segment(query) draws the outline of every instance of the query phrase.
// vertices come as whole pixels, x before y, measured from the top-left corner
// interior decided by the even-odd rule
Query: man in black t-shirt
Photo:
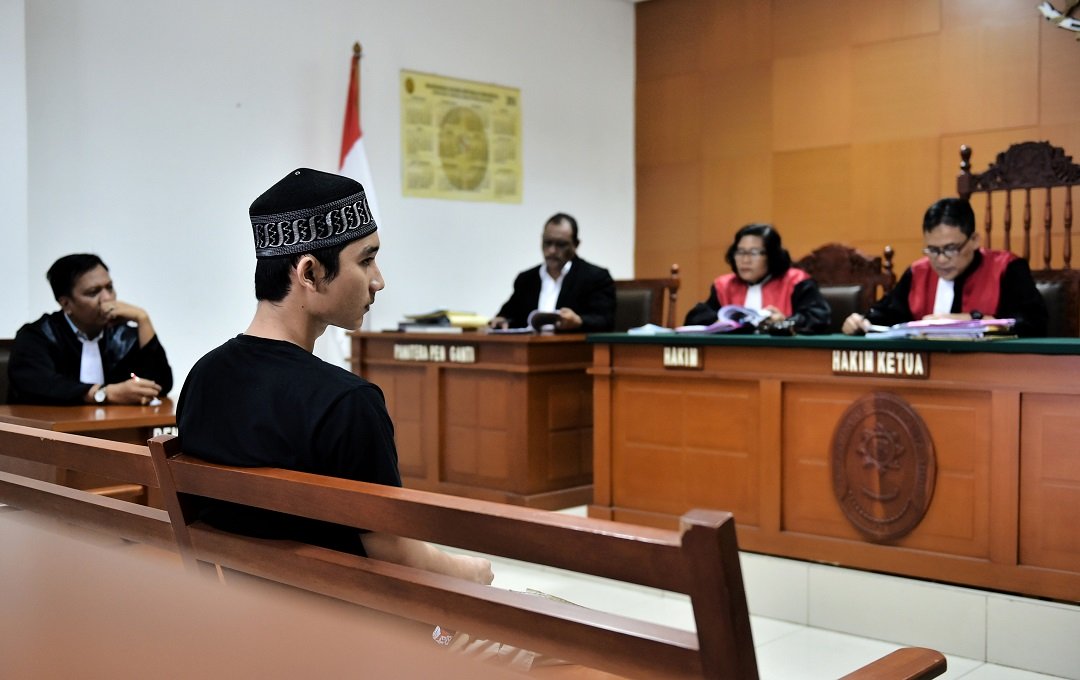
[[[178,428],[185,452],[219,464],[278,467],[400,487],[392,425],[380,388],[341,368],[324,362],[312,354],[315,340],[331,325],[355,331],[384,283],[375,259],[381,244],[361,185],[348,178],[307,169],[297,169],[256,199],[249,209],[256,246],[255,292],[259,303],[248,330],[202,357],[188,375],[177,406]],[[228,504],[213,504],[203,510],[203,519],[224,529],[257,536],[298,540],[485,583],[492,581],[491,564],[485,559],[446,553],[425,542]]]

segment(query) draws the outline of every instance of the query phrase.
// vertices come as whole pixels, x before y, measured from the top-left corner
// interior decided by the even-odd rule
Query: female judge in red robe
[[[691,309],[686,318],[686,325],[708,325],[716,321],[719,309],[727,305],[738,305],[769,312],[769,323],[774,325],[786,320],[797,334],[827,333],[830,320],[830,308],[815,283],[806,272],[791,266],[791,255],[782,246],[780,233],[771,225],[756,223],[747,225],[738,230],[725,258],[732,269],[732,273],[718,276],[711,285],[708,299]]]

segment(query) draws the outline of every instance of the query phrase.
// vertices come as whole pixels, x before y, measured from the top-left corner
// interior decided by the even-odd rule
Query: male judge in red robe
[[[864,333],[871,324],[886,326],[918,319],[944,318],[961,320],[987,317],[1016,319],[1013,330],[1018,336],[1036,337],[1045,336],[1047,331],[1047,311],[1044,300],[1036,287],[1027,261],[1009,252],[980,247],[973,210],[967,200],[956,198],[944,198],[931,205],[925,214],[923,223],[924,257],[913,263],[893,289],[871,307],[867,315],[853,314],[844,321],[843,332],[849,334]]]

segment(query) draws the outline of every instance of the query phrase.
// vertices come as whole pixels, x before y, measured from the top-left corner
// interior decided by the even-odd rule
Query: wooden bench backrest
[[[185,560],[210,562],[410,618],[433,623],[617,673],[671,677],[756,677],[756,665],[732,519],[727,513],[697,511],[686,516],[682,533],[543,512],[531,509],[277,469],[223,467],[180,454],[177,439],[164,435],[149,442],[162,480],[162,490]],[[699,613],[697,624],[705,645],[692,633],[529,595],[495,589],[423,571],[284,541],[264,541],[220,532],[193,522],[184,506],[187,495],[212,498],[338,523],[689,594]]]
[[[5,471],[0,471],[0,502],[13,507],[45,514],[76,525],[101,531],[124,539],[175,549],[176,544],[167,513],[161,510],[39,480],[20,472],[20,465],[49,465],[110,478],[120,483],[158,488],[157,476],[147,447],[76,435],[0,423],[0,460]]]
[[[149,442],[183,558],[192,568],[211,563],[364,606],[470,633],[629,677],[757,678],[757,668],[732,518],[727,512],[696,510],[686,514],[678,532],[550,513],[533,509],[270,468],[241,468],[213,465],[181,453],[177,438],[163,435]],[[289,541],[256,539],[219,531],[193,520],[191,497],[210,498],[342,524],[688,594],[693,605],[698,634],[530,595],[492,588],[436,574]],[[907,649],[878,661],[873,671],[852,678],[932,678],[945,670],[944,658],[934,651]]]

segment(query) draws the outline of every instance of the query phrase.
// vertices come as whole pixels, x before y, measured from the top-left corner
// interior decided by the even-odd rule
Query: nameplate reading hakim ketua
[[[868,350],[832,350],[832,374],[837,375],[866,375],[912,379],[927,379],[929,375],[929,353],[923,352]]]

